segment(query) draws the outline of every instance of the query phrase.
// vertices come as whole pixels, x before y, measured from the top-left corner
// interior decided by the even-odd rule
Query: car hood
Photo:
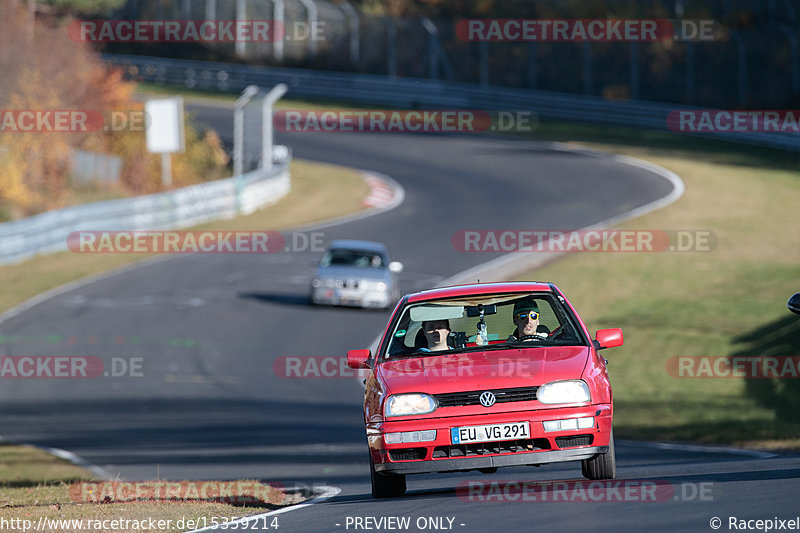
[[[318,267],[316,277],[319,279],[354,279],[361,280],[366,279],[378,281],[389,281],[390,277],[390,273],[388,269],[378,268],[339,266],[333,266],[329,267]]]
[[[538,386],[553,380],[580,379],[587,362],[590,348],[583,346],[556,346],[451,354],[400,359],[381,363],[377,370],[389,393],[421,392],[433,394],[474,390]]]

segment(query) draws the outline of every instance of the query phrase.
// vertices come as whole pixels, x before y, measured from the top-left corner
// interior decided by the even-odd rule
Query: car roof
[[[431,289],[410,294],[407,299],[409,303],[442,298],[451,298],[471,295],[504,293],[553,292],[551,284],[544,282],[495,282],[491,283],[480,283],[460,285]]]
[[[382,243],[372,241],[358,240],[334,240],[329,244],[329,249],[353,249],[362,251],[387,252],[386,246]]]

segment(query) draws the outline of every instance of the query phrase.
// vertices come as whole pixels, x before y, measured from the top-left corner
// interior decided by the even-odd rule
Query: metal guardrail
[[[60,209],[16,221],[0,224],[0,264],[17,263],[35,255],[67,250],[68,235],[75,231],[139,231],[183,228],[213,220],[235,217],[238,213],[248,214],[283,197],[290,189],[289,158],[274,165],[271,172],[258,170],[239,176],[191,186],[172,191],[126,199],[99,202]]]
[[[179,59],[105,54],[103,58],[110,63],[123,67],[128,75],[134,78],[159,84],[178,85],[193,89],[239,92],[252,83],[266,88],[281,83],[288,84],[291,97],[330,99],[357,103],[361,105],[383,105],[404,109],[427,108],[445,108],[475,110],[534,111],[538,116],[548,119],[668,131],[667,116],[675,110],[704,110],[696,107],[631,100],[609,100],[596,97],[434,80],[312,70],[253,66]],[[714,132],[690,134],[704,137],[800,152],[800,136],[792,134],[759,132]]]

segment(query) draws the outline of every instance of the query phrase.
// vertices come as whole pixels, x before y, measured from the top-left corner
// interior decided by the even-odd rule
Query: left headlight
[[[561,381],[551,382],[544,385],[537,390],[537,400],[545,404],[579,403],[592,401],[587,383],[581,380],[570,380],[568,381]]]
[[[417,393],[405,394],[393,395],[388,398],[385,405],[385,417],[424,414],[432,412],[436,409],[436,402],[430,395]]]

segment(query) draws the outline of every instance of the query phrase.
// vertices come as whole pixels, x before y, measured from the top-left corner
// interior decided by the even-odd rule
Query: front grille
[[[438,403],[439,407],[449,407],[475,405],[480,405],[480,395],[487,390],[474,391],[439,394],[434,396]],[[538,387],[524,387],[490,390],[496,396],[496,403],[502,403],[535,400]]]
[[[388,452],[389,456],[392,461],[417,460],[424,459],[426,454],[426,448],[408,448],[404,449],[389,450]]]
[[[433,459],[465,457],[496,454],[519,453],[530,452],[550,449],[549,440],[544,439],[523,439],[511,441],[494,442],[474,443],[443,446],[439,446],[434,449],[432,456]]]
[[[344,281],[343,286],[346,288],[350,288],[354,289],[359,287],[359,281],[357,280],[352,279],[348,279]]]
[[[577,435],[575,436],[569,436],[557,437],[555,438],[556,444],[559,448],[564,448],[580,446],[587,446],[593,444],[593,435]]]

